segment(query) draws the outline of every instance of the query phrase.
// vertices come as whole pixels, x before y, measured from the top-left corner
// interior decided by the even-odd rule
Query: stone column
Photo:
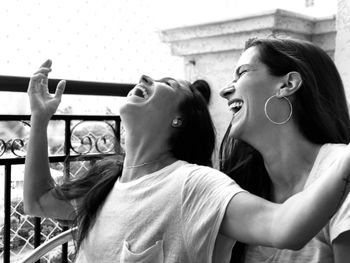
[[[320,46],[328,52],[332,57],[334,52],[335,27],[334,17],[319,20],[306,16],[287,11],[277,9],[272,11],[260,13],[255,15],[236,18],[231,20],[164,30],[159,33],[162,41],[169,44],[173,55],[183,57],[184,63],[185,79],[192,81],[202,78],[208,81],[212,89],[212,98],[210,106],[210,110],[217,130],[217,141],[220,142],[229,123],[232,115],[229,111],[225,100],[219,97],[219,91],[232,79],[236,63],[242,51],[246,40],[253,37],[266,37],[274,35],[297,38],[312,41]]]
[[[335,62],[338,68],[343,80],[348,101],[350,101],[350,4],[349,0],[338,0],[338,8],[337,13],[336,26],[337,34],[336,39]]]

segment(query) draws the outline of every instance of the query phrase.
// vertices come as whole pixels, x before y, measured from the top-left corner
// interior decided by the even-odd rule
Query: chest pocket
[[[128,243],[124,241],[120,259],[120,263],[163,263],[164,261],[163,245],[163,241],[161,240],[162,241],[157,241],[154,245],[148,248],[144,251],[139,253],[137,253],[130,251],[130,247]]]

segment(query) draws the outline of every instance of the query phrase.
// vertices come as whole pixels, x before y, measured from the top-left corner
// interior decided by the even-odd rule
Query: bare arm
[[[305,190],[291,197],[282,204],[274,204],[263,199],[247,193],[241,193],[232,198],[227,208],[221,227],[220,231],[227,236],[251,244],[256,244],[280,248],[299,249],[307,243],[311,238],[317,234],[333,215],[348,193],[350,187],[349,183],[350,167],[350,144],[345,149],[343,154],[328,170],[325,174]]]
[[[25,164],[24,189],[23,193],[24,199],[24,209],[27,214],[43,217],[51,217],[59,219],[71,219],[74,213],[74,209],[70,203],[66,201],[58,199],[53,195],[54,181],[51,176],[50,172],[48,156],[47,127],[50,119],[57,109],[61,99],[65,86],[65,82],[61,81],[58,85],[54,97],[48,93],[48,74],[51,70],[51,61],[47,60],[31,78],[29,83],[28,92],[31,109],[31,127],[27,154]]]

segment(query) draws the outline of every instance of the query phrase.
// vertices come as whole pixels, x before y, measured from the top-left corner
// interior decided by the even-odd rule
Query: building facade
[[[350,99],[350,53],[349,45],[350,41],[350,3],[346,0],[338,0],[338,14],[324,17],[317,17],[279,9],[261,12],[251,15],[243,16],[228,20],[191,26],[168,29],[161,32],[162,41],[168,43],[173,55],[182,57],[184,62],[185,78],[191,81],[200,78],[206,79],[210,84],[213,90],[212,100],[210,106],[211,113],[217,130],[218,142],[220,142],[229,123],[231,116],[224,101],[219,95],[219,90],[225,86],[232,78],[234,68],[244,46],[245,41],[252,37],[267,37],[272,35],[277,36],[297,38],[310,41],[320,46],[333,58],[342,76],[348,100]]]

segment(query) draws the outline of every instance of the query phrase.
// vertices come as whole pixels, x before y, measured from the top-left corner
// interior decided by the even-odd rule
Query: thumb
[[[61,80],[57,85],[55,93],[54,97],[55,95],[55,99],[56,98],[60,100],[61,100],[62,95],[64,92],[66,84],[66,81],[65,80]]]

